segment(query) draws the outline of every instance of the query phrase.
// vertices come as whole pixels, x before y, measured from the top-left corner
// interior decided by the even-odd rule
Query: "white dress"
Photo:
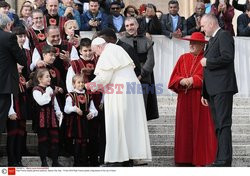
[[[134,63],[127,53],[121,47],[114,44],[107,44],[99,59],[94,73],[96,77],[92,82],[103,85],[104,86],[108,84],[114,84],[114,86],[109,86],[109,93],[104,94],[105,119],[106,131],[106,139],[105,162],[119,162],[126,161],[130,159],[137,159],[150,160],[152,159],[148,131],[144,102],[139,80],[137,78],[134,72]],[[119,92],[116,86],[124,85]],[[135,89],[131,90],[132,85],[135,85]],[[131,85],[127,89],[127,84]]]

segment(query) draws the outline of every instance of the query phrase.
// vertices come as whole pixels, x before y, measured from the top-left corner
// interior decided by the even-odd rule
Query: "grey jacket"
[[[135,37],[127,35],[120,39],[124,42],[132,46],[135,50],[138,56],[141,66],[141,74],[142,78],[141,82],[144,83],[152,83],[151,76],[155,63],[154,59],[153,42],[144,36],[140,35],[139,35]],[[136,45],[138,46],[135,46]]]

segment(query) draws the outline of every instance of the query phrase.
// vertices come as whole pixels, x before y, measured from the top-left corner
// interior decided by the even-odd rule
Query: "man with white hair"
[[[234,65],[234,50],[235,52],[234,40],[230,33],[220,28],[217,19],[213,14],[207,14],[202,17],[201,22],[201,30],[205,33],[207,37],[211,37],[209,41],[208,46],[204,53],[204,57],[201,61],[201,65],[203,66],[204,74],[202,100],[203,105],[207,106],[209,105],[211,110],[215,125],[218,142],[217,154],[215,162],[212,166],[231,166],[232,158],[232,134],[231,130],[232,122],[232,115],[233,95],[238,92],[236,79]]]
[[[106,137],[105,163],[112,163],[112,166],[118,166],[115,164],[119,163],[119,166],[128,166],[129,161],[138,159],[147,160],[151,160],[151,152],[148,133],[146,116],[143,99],[141,85],[134,71],[134,63],[125,50],[119,46],[111,43],[106,43],[104,39],[98,37],[92,41],[92,49],[96,54],[100,56],[95,69],[94,73],[96,76],[92,82],[85,84],[86,88],[93,91],[103,88],[105,113]]]
[[[19,78],[17,68],[17,62],[21,65],[26,66],[26,59],[24,55],[17,42],[17,38],[14,34],[10,33],[10,30],[12,23],[11,19],[6,15],[4,14],[0,14],[0,83],[1,81],[0,88],[0,134],[4,131],[6,124],[6,122],[11,103],[11,94],[14,94],[14,96],[18,94],[19,86],[18,88]]]

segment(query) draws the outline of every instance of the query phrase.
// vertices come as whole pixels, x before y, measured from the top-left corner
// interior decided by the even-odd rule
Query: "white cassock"
[[[130,94],[127,93],[127,84],[133,83],[140,86],[140,83],[135,74],[134,69],[134,64],[132,60],[122,47],[110,43],[106,45],[104,50],[100,56],[95,69],[96,78],[92,82],[103,85],[104,86],[108,84],[113,84],[114,93],[104,94],[105,119],[106,131],[106,141],[105,162],[122,162],[131,159],[140,159],[149,161],[152,159],[146,116],[143,97],[140,89],[139,94],[136,86],[135,92],[130,91]],[[115,88],[119,83],[125,86],[121,90],[122,93],[117,93],[118,88]],[[108,91],[112,91],[111,87]]]

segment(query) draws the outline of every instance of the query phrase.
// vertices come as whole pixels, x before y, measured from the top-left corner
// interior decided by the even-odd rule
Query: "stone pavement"
[[[176,96],[158,96],[158,102],[160,117],[159,119],[150,121],[148,123],[153,159],[153,161],[148,164],[148,166],[157,167],[169,167],[174,166],[173,153],[174,155],[174,139],[175,117],[176,100]],[[242,167],[246,166],[250,166],[250,98],[239,98],[234,98],[233,115],[233,124],[232,128],[233,136],[233,166]],[[31,152],[37,152],[37,137],[35,133],[32,133],[31,126],[31,122],[28,120],[27,125],[28,136],[27,143],[28,147]],[[26,166],[40,166],[40,160],[38,156],[23,156],[23,164]],[[65,166],[73,166],[73,157],[60,157],[59,160]],[[6,134],[3,134],[0,144],[0,152],[6,154],[5,150],[6,138]],[[5,155],[0,161],[0,165],[7,165],[7,158]]]

